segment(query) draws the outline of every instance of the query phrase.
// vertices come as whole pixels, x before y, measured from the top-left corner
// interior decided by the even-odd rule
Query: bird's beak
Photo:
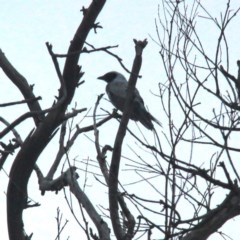
[[[100,76],[96,79],[104,80],[104,76]]]

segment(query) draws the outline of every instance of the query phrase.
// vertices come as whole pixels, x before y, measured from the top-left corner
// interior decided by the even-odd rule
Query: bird
[[[99,77],[98,78],[98,79],[103,80],[107,82],[106,88],[106,92],[111,102],[116,108],[122,112],[123,112],[125,103],[127,96],[127,92],[128,82],[124,76],[120,73],[115,71],[111,71]],[[153,130],[154,128],[152,121],[156,122],[157,124],[161,126],[161,123],[149,113],[146,109],[144,105],[144,102],[139,92],[136,87],[133,96],[133,105],[132,110],[130,114],[130,119],[131,119],[135,121],[139,121],[143,126],[150,130]]]

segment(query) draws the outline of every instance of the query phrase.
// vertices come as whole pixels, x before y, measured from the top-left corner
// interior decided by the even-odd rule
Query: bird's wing
[[[106,91],[109,97],[109,98],[115,107],[120,110],[123,111],[124,105],[127,95],[127,88],[128,84],[127,81],[125,82],[119,82],[109,83],[106,88]],[[143,101],[137,89],[135,89],[134,94],[134,102],[137,101],[143,103]]]
[[[115,83],[109,83],[106,88],[106,91],[110,100],[115,107],[120,110],[123,111],[125,101],[126,97],[126,94],[127,84],[121,82],[117,82]]]
[[[118,97],[126,98],[127,94],[127,82],[112,82],[108,84],[106,88],[107,93],[109,93],[113,95],[120,96]]]

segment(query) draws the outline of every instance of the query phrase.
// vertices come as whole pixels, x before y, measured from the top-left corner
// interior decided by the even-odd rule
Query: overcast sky
[[[29,1],[11,0],[1,3],[0,20],[0,47],[10,61],[16,68],[30,83],[35,85],[34,90],[35,95],[44,98],[41,102],[43,108],[49,107],[55,99],[59,85],[56,73],[44,42],[51,42],[54,53],[66,53],[70,42],[82,18],[81,7],[89,5],[90,1],[63,0],[59,1],[37,0]],[[151,39],[149,35],[156,38],[155,25],[155,18],[157,17],[159,0],[124,0],[118,1],[112,0],[107,2],[98,19],[103,28],[98,30],[98,34],[91,33],[86,41],[97,47],[119,45],[118,49],[114,50],[122,59],[125,65],[131,70],[134,53],[133,37],[139,40],[148,39],[149,43],[144,52],[141,73],[144,77],[138,81],[137,86],[145,100],[146,104],[155,117],[161,120],[161,115],[157,110],[156,100],[151,93],[156,91],[159,82],[164,75],[158,47]],[[87,107],[93,107],[98,95],[105,91],[105,83],[96,80],[97,77],[111,70],[117,70],[128,76],[115,59],[105,54],[99,53],[84,55],[81,62],[83,66],[85,84],[77,90],[73,105],[77,102],[78,108]],[[34,232],[34,239],[54,239],[56,235],[56,226],[55,219],[57,207],[66,208],[63,194],[46,193],[47,196],[51,196],[51,202],[38,192],[31,195],[35,201],[39,202],[44,206],[37,209],[27,210],[26,217],[26,227],[27,233]],[[237,71],[235,63],[239,56],[239,31],[240,21],[238,16],[229,31],[230,41],[229,48],[232,59],[231,71]],[[0,90],[1,102],[22,100],[22,96],[0,70]],[[63,216],[71,221],[68,225],[66,232],[71,232],[71,239],[80,239],[81,232],[68,210],[66,210]],[[206,1],[208,10],[214,15],[219,16],[218,12],[226,6],[226,0],[212,1]],[[8,179],[7,175],[1,170],[0,175],[0,193],[1,211],[5,201],[6,183]],[[211,42],[213,32],[209,31],[209,25],[201,24],[203,39],[209,39],[209,48],[217,42]],[[0,219],[1,225],[1,239],[8,239],[5,215],[2,211]],[[20,107],[12,112],[9,108],[8,118],[10,122],[28,109]],[[44,163],[50,156],[55,154],[48,151],[40,159],[43,169],[47,170],[49,165]],[[24,138],[28,133],[30,120],[26,124],[22,124],[19,130]],[[79,159],[96,156],[95,152],[90,157],[88,151],[80,153]],[[239,227],[231,231],[235,240],[240,234]],[[112,107],[105,99],[102,104],[111,112]],[[37,188],[37,179],[33,176],[34,182],[33,187]],[[0,115],[4,116],[6,109],[0,109]],[[233,8],[237,8],[238,1],[234,0]],[[10,164],[6,164],[5,169],[8,174]],[[59,61],[62,67],[64,59]],[[47,227],[55,229],[48,231]],[[211,240],[220,239],[212,237]],[[236,218],[238,225],[240,220]],[[117,126],[115,122],[112,126]]]

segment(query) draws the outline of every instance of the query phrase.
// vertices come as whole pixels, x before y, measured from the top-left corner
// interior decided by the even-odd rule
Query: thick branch
[[[73,92],[78,82],[79,72],[78,63],[80,55],[79,53],[77,54],[71,55],[71,53],[76,52],[78,52],[82,50],[87,37],[90,31],[94,26],[95,21],[98,15],[102,9],[106,1],[104,0],[99,0],[97,1],[93,0],[91,4],[87,10],[85,11],[83,20],[78,29],[73,39],[70,44],[68,51],[68,56],[66,60],[63,72],[63,77],[65,81],[66,87],[67,92],[70,93],[67,103],[71,101],[73,95],[72,91]],[[61,85],[60,93],[64,91]]]
[[[76,171],[77,168],[75,167],[71,167],[61,174],[58,178],[51,180],[47,178],[44,177],[40,169],[36,166],[35,165],[35,170],[38,177],[39,187],[43,196],[45,193],[45,191],[55,191],[56,193],[62,189],[66,186],[68,186],[68,183],[67,178],[68,174],[71,174]],[[75,174],[75,178],[78,179],[79,177],[76,172]]]
[[[111,220],[113,225],[114,232],[118,240],[127,239],[131,239],[133,235],[133,230],[135,223],[133,216],[132,218],[132,222],[129,222],[126,236],[121,226],[119,214],[118,209],[118,179],[120,162],[121,156],[122,144],[125,136],[130,114],[132,107],[132,103],[133,95],[135,87],[141,66],[142,60],[142,52],[144,48],[147,44],[146,40],[142,41],[138,41],[134,40],[135,44],[136,55],[134,61],[128,85],[127,96],[124,109],[123,114],[117,134],[115,141],[114,146],[111,163],[109,177],[109,199]]]
[[[230,192],[230,193],[223,202],[222,204],[221,204],[216,208],[208,212],[201,222],[197,225],[195,229],[194,229],[184,237],[180,239],[182,240],[203,240],[208,239],[209,236],[215,232],[225,223],[229,220],[236,216],[240,214],[240,208],[239,204],[240,200],[240,189],[238,189]]]
[[[56,104],[57,105],[42,121],[34,132],[30,134],[23,144],[13,164],[11,169],[7,195],[7,204],[8,226],[10,240],[21,240],[26,239],[26,236],[23,227],[22,213],[27,200],[27,184],[36,162],[39,156],[51,139],[52,135],[57,127],[61,124],[65,116],[65,112],[68,105],[72,99],[80,76],[78,64],[79,54],[67,57],[64,69],[63,77],[64,83],[61,87],[60,95]],[[88,34],[92,27],[105,2],[104,0],[92,1],[92,2],[77,31],[74,38],[71,42],[68,53],[81,50]],[[63,102],[61,98],[62,97],[66,89],[66,97]],[[1,56],[4,55],[0,52]],[[26,82],[25,85],[29,86]],[[32,99],[34,96],[30,96]],[[28,95],[29,91],[27,91]]]
[[[69,185],[70,189],[71,192],[75,195],[79,202],[85,209],[91,219],[95,225],[98,230],[100,240],[110,240],[110,231],[106,223],[100,216],[85,193],[82,191],[77,181],[77,173],[74,171],[77,169],[73,169],[73,172],[67,171],[65,176],[66,176],[67,185]]]
[[[39,101],[32,101],[32,99],[37,99],[33,93],[33,87],[29,85],[27,81],[12,65],[8,60],[0,48],[0,66],[4,72],[8,77],[17,87],[20,91],[24,97],[27,103],[30,110],[31,111],[41,111],[41,108],[38,102]],[[35,125],[38,125],[41,120],[43,117],[43,115],[37,115],[35,116],[34,117]]]

